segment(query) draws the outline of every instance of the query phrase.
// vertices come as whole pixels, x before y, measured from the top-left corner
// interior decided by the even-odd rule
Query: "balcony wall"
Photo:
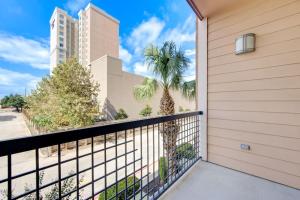
[[[208,160],[215,163],[300,189],[300,36],[300,2],[293,0],[252,0],[237,7],[233,7],[216,13],[208,18]],[[235,55],[235,38],[247,33],[256,33],[256,52],[240,55]],[[241,150],[240,144],[250,144],[250,151]]]

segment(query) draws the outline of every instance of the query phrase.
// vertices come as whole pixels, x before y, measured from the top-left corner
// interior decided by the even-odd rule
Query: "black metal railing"
[[[0,141],[0,199],[102,199],[156,199],[184,174],[192,165],[200,159],[200,126],[199,128],[202,112],[197,111],[169,116],[150,118],[133,121],[127,121],[100,126],[96,126],[22,138]]]

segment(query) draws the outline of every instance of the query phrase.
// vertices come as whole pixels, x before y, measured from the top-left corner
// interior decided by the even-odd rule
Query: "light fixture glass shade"
[[[236,46],[235,51],[236,55],[247,53],[255,51],[255,34],[253,33],[249,33],[244,35],[243,35],[237,38],[235,44]]]
[[[246,39],[246,48],[249,49],[254,49],[255,47],[255,37],[249,36],[247,36]]]
[[[236,39],[236,47],[235,51],[236,53],[241,52],[243,52],[244,48],[244,41],[243,37],[238,37],[240,38]]]

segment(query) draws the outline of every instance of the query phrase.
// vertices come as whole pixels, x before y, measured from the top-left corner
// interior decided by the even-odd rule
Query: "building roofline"
[[[199,18],[201,20],[205,19],[204,18],[200,11],[197,7],[194,1],[195,0],[187,0],[188,3],[195,13]]]
[[[119,20],[109,14],[105,11],[95,5],[91,3],[89,3],[85,8],[84,10],[86,11],[87,10],[90,8],[93,8],[101,14],[115,22],[119,24],[120,22]],[[79,15],[82,10],[80,10],[78,14]]]
[[[58,7],[55,7],[54,11],[53,12],[49,21],[51,23],[52,22],[54,17],[58,10],[59,11],[63,13],[73,20],[75,21],[78,20],[69,15],[67,11],[62,9]]]

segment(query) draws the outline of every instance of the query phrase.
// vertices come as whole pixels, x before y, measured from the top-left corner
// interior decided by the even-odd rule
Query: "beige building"
[[[159,90],[150,100],[146,101],[139,102],[134,98],[133,93],[134,86],[138,85],[142,83],[145,77],[123,71],[122,68],[122,62],[120,59],[106,55],[92,62],[90,66],[95,79],[100,85],[100,90],[99,100],[101,107],[101,109],[106,118],[112,119],[116,113],[120,108],[124,109],[129,116],[129,118],[140,118],[139,113],[148,103],[152,108],[152,116],[157,115],[159,111],[159,107],[160,99],[162,95],[162,90]],[[181,92],[177,91],[172,91],[171,94],[174,99],[175,103],[175,109],[177,113],[179,111],[179,107],[190,110],[195,110],[195,101],[186,99],[182,96]]]
[[[197,26],[197,78],[199,89],[198,109],[205,111],[202,123],[203,159],[224,166],[300,189],[300,13],[300,0],[276,0],[226,1],[188,0],[198,17]],[[253,44],[249,33],[256,34],[255,49],[250,49],[251,53],[236,54],[235,49],[245,49]],[[247,40],[237,40],[242,36],[248,33]]]
[[[130,118],[138,118],[141,110],[148,104],[153,108],[153,115],[158,115],[160,98],[162,94],[161,90],[149,101],[138,102],[133,95],[133,88],[143,82],[144,77],[126,72],[122,71],[122,62],[119,58],[119,21],[91,3],[89,3],[84,10],[78,11],[79,20],[72,19],[64,10],[56,8],[50,20],[51,38],[51,70],[58,64],[71,57],[77,57],[81,65],[91,68],[95,80],[100,84],[99,101],[102,111],[106,118],[113,119],[116,112],[121,108],[126,111]],[[179,106],[190,111],[195,109],[195,103],[185,99],[179,91],[172,94],[176,104],[176,109],[179,110]],[[70,25],[71,29],[68,28]]]
[[[56,65],[61,63],[67,59],[73,57],[78,58],[78,22],[70,16],[63,10],[56,7],[50,20],[50,73]]]
[[[89,3],[84,10],[78,12],[79,19],[74,19],[63,10],[56,7],[50,20],[50,72],[57,64],[61,63],[67,59],[73,57],[77,58],[82,65],[86,66],[96,59],[97,59],[106,54],[118,58],[119,56],[119,21],[114,18],[99,8],[90,3]]]
[[[78,15],[79,15],[79,62],[85,66],[89,64],[93,61],[107,54],[118,59],[119,55],[119,21],[113,17],[108,14],[104,11],[90,3],[89,3],[85,9],[80,11]]]

